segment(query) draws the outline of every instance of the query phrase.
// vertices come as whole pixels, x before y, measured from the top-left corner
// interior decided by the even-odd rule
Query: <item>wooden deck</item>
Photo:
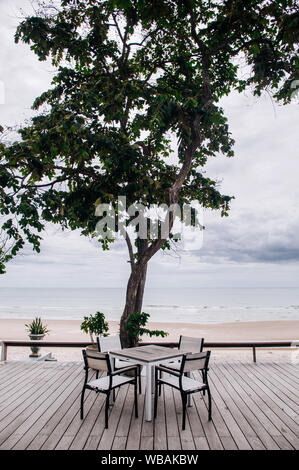
[[[180,397],[166,386],[159,401],[158,417],[154,423],[144,422],[144,394],[139,395],[139,418],[135,420],[133,412],[133,386],[122,387],[118,393],[115,404],[111,407],[108,430],[104,430],[104,397],[91,392],[86,394],[85,409],[85,420],[79,421],[79,400],[83,378],[83,363],[40,362],[34,363],[12,361],[0,366],[0,449],[62,450],[73,449],[107,450],[160,449],[178,450],[217,449],[299,449],[299,367],[286,361],[276,360],[274,353],[272,358],[254,364],[249,360],[235,360],[229,359],[212,361],[209,377],[213,402],[213,420],[208,423],[206,399],[198,393],[194,395],[193,407],[188,408],[186,430],[181,432],[181,408]]]

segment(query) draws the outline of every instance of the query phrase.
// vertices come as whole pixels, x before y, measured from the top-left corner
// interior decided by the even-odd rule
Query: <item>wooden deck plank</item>
[[[200,418],[198,414],[197,409],[194,403],[193,396],[191,396],[191,400],[192,406],[188,406],[187,408],[187,412],[191,430],[193,437],[193,439],[198,438],[205,438],[205,434],[203,426]]]
[[[151,437],[153,442],[154,432],[154,420],[150,421],[146,421],[145,416],[145,408],[144,410],[144,414],[142,424],[141,437]],[[153,398],[154,396],[152,394],[152,406],[153,404]],[[153,410],[153,405],[152,408]]]
[[[196,450],[208,450],[210,449],[209,446],[207,439],[204,437],[196,437],[194,438],[195,446]]]
[[[149,450],[153,450],[154,446],[154,419],[150,422],[146,421],[145,418],[145,403],[143,412],[144,411],[141,429],[140,448],[142,449]],[[153,402],[154,396],[152,393],[152,410],[153,408]],[[145,390],[144,387],[143,390]]]
[[[287,395],[288,399],[291,399],[298,407],[299,403],[299,398],[297,394],[298,387],[299,385],[294,383],[293,381],[289,382],[284,377],[281,371],[274,369],[270,364],[267,368],[262,364],[258,366],[260,370],[266,372],[272,372],[267,374],[270,382],[286,395]],[[299,412],[299,408],[298,409]]]
[[[165,418],[165,402],[164,391],[163,389],[161,395],[158,400],[157,413],[157,417],[154,422],[154,449],[157,450],[166,449],[167,447],[166,421]]]
[[[86,414],[84,419],[80,422],[80,426],[78,427],[78,431],[75,436],[70,446],[69,445],[69,450],[79,450],[85,447],[88,437],[96,422],[99,420],[103,429],[104,423],[104,418],[103,413],[105,401],[105,396],[102,394],[97,395],[94,393],[95,397],[93,403],[90,408],[89,412]],[[78,413],[75,418],[78,422],[79,420]]]
[[[0,418],[3,419],[3,416],[7,414],[7,413],[11,407],[16,408],[20,404],[24,404],[28,398],[30,401],[32,397],[32,391],[37,390],[39,385],[40,381],[48,382],[53,380],[53,374],[61,374],[62,366],[54,363],[50,364],[50,362],[40,369],[40,373],[37,377],[36,369],[32,371],[28,371],[26,375],[21,374],[21,378],[15,377],[11,380],[12,386],[11,390],[7,392],[1,393],[2,402],[0,406]]]
[[[4,387],[11,384],[11,378],[15,376],[19,376],[19,371],[24,371],[25,374],[27,370],[34,369],[34,363],[20,363],[16,361],[13,366],[12,363],[3,363],[0,368],[0,390],[3,390]]]
[[[71,444],[74,438],[75,432],[73,433],[69,430],[74,428],[75,425],[78,430],[80,427],[80,423],[78,415],[80,403],[79,398],[73,402],[71,406],[64,415],[58,424],[55,428],[49,435],[44,443],[41,448],[43,450],[54,450],[60,445],[62,450],[67,450]],[[90,405],[91,407],[93,403],[90,399],[90,403],[85,405],[85,412],[87,413]],[[82,386],[81,383],[80,390]],[[94,397],[95,402],[96,397]],[[61,441],[63,441],[62,446]]]
[[[115,434],[116,437],[125,437],[127,438],[131,422],[132,421],[133,427],[136,420],[135,416],[134,399],[134,388],[132,385],[128,390],[123,407],[123,409]],[[137,399],[139,405],[139,393]]]
[[[114,439],[112,447],[112,450],[125,450],[126,448],[126,442],[127,438],[122,436],[115,436]]]
[[[36,370],[33,368],[32,370],[28,369],[20,370],[20,373],[16,372],[16,375],[13,375],[7,378],[7,381],[0,390],[1,396],[3,401],[0,405],[0,412],[3,408],[3,404],[7,398],[11,399],[13,395],[20,394],[24,386],[28,383],[30,379],[36,379]]]
[[[186,413],[186,423],[185,430],[182,430],[182,405],[180,393],[176,390],[174,390],[174,399],[176,410],[176,412],[178,416],[178,422],[180,431],[180,435],[182,450],[193,450],[195,449],[195,445],[190,427],[188,413]]]
[[[126,446],[126,450],[138,450],[140,447],[140,441],[141,437],[142,425],[144,419],[145,397],[144,393],[138,396],[138,413],[140,419],[136,420],[132,418],[130,427],[128,433]],[[143,388],[144,391],[144,385]],[[142,381],[143,383],[143,378]]]
[[[84,450],[96,450],[98,446],[104,431],[104,415],[105,399],[105,395],[99,395],[96,403],[92,406],[96,406],[98,409],[98,413],[94,420],[94,424],[92,429],[87,437],[86,441],[84,445]]]
[[[266,375],[260,373],[256,367],[250,367],[245,363],[246,372],[248,375],[248,379],[254,381],[258,387],[265,391],[269,397],[271,397],[272,401],[278,405],[279,407],[283,409],[286,414],[296,422],[298,418],[298,410],[296,411],[291,405],[291,401],[289,401],[287,395],[281,395],[279,389],[272,385],[272,383],[268,380]]]
[[[280,381],[282,380],[277,380],[277,376],[274,371],[271,364],[267,370],[267,374],[264,374],[260,367],[250,369],[250,372],[254,374],[256,378],[262,381],[266,385],[269,390],[273,389],[273,393],[275,393],[277,397],[281,398],[283,400],[286,398],[288,402],[288,407],[290,407],[291,415],[295,416],[299,413],[299,408],[298,404],[293,401],[295,396],[295,401],[298,401],[297,391],[298,387],[292,387],[292,393],[288,390],[286,386]],[[248,364],[246,366],[250,368]]]
[[[27,397],[31,397],[32,393],[32,388],[35,389],[38,381],[43,380],[50,380],[52,376],[52,370],[54,374],[55,373],[60,373],[61,367],[57,365],[52,365],[54,366],[46,368],[41,371],[38,379],[36,375],[36,370],[29,371],[23,375],[23,371],[20,375],[20,379],[18,376],[12,377],[11,382],[11,387],[0,392],[1,394],[2,401],[0,405],[0,419],[7,415],[10,409],[10,404],[13,403],[13,408],[17,407],[19,403],[24,403]]]
[[[140,447],[140,449],[145,450],[153,450],[154,440],[153,436],[141,436]]]
[[[127,385],[120,388],[114,404],[110,412],[109,419],[109,425],[108,429],[105,429],[103,433],[100,441],[98,445],[98,450],[108,450],[112,448],[115,433],[120,419],[128,389],[131,385]]]
[[[221,414],[218,409],[217,402],[213,397],[214,393],[214,385],[212,381],[211,381],[210,385],[212,397],[212,420],[217,431],[219,437],[222,442],[222,437],[232,438],[230,432]],[[200,412],[200,416],[201,420],[206,421],[208,416],[208,407],[206,403],[203,398],[203,395],[198,395],[202,402],[197,401],[198,408],[198,412]],[[198,432],[199,428],[203,436],[205,437],[204,426],[199,419],[200,423],[200,426],[194,422],[194,426],[196,434],[194,434],[193,427],[192,425],[192,431],[194,436],[199,436]],[[198,374],[197,376],[198,380],[200,377]],[[199,406],[201,402],[202,406]]]
[[[102,394],[97,394],[92,391],[87,391],[85,395],[84,406],[84,420],[80,419],[79,407],[80,405],[78,401],[76,411],[72,413],[74,418],[70,421],[66,422],[63,419],[60,424],[67,427],[56,443],[55,450],[68,450],[77,436],[81,434],[86,442],[88,438],[88,435],[82,434],[84,428],[89,429],[90,434],[92,434],[93,428],[98,421],[100,422],[100,429],[102,434],[104,426],[103,413],[103,409],[105,398]],[[83,383],[83,375],[82,380],[81,386]],[[87,420],[87,424],[83,423]]]
[[[236,372],[241,375],[248,384],[258,396],[262,398],[264,402],[269,403],[269,408],[275,411],[275,412],[283,421],[288,427],[296,432],[298,429],[298,423],[294,419],[284,412],[284,403],[276,399],[276,395],[271,392],[266,386],[264,386],[263,382],[257,378],[252,374],[247,369],[243,371],[240,367],[236,367]],[[229,366],[232,367],[231,363]],[[295,413],[295,417],[297,416]],[[270,393],[267,392],[270,391]]]
[[[8,436],[16,430],[21,425],[37,406],[36,403],[42,403],[46,392],[49,391],[49,383],[67,375],[70,370],[62,368],[57,368],[57,370],[53,369],[55,374],[51,375],[51,368],[48,372],[46,380],[40,374],[40,381],[34,384],[34,387],[30,390],[28,394],[19,397],[19,399],[14,402],[7,401],[7,408],[5,407],[1,413],[0,432],[0,444],[6,440]],[[56,388],[51,384],[50,392]]]
[[[16,368],[9,367],[9,366],[6,362],[3,368],[5,371],[4,375],[0,381],[0,393],[2,394],[6,393],[14,388],[14,383],[21,383],[25,377],[29,378],[36,369],[35,365],[31,363],[26,363],[20,364],[16,363]]]
[[[290,418],[285,414],[281,408],[277,406],[263,390],[257,387],[255,383],[248,379],[248,374],[245,372],[238,366],[235,370],[236,374],[239,376],[241,385],[249,396],[253,396],[255,402],[265,415],[266,414],[279,430],[294,447],[298,444],[299,426]],[[227,366],[232,368],[235,366],[231,365]]]
[[[39,432],[47,421],[55,412],[61,402],[69,393],[69,388],[78,374],[78,368],[74,367],[71,372],[63,381],[59,381],[59,386],[55,381],[55,393],[53,393],[52,387],[49,387],[41,400],[35,401],[34,405],[35,409],[10,437],[6,440],[6,445],[16,450],[25,449]]]
[[[279,368],[283,365],[283,367],[288,375],[288,376],[294,378],[299,384],[299,376],[298,363],[296,367],[293,363],[289,362],[291,361],[277,362],[273,357],[273,362],[270,364]]]
[[[214,423],[214,420],[208,421],[208,411],[202,395],[201,393],[197,393],[193,395],[193,401],[194,407],[188,408],[187,409],[189,420],[191,415],[197,413],[197,419],[201,426],[204,431],[204,435],[206,438],[210,449],[215,450],[222,450],[223,446],[220,439]],[[193,423],[190,419],[191,429],[194,437],[194,441],[199,436],[196,436],[197,432],[196,419],[195,415]]]
[[[14,408],[12,403],[9,408],[9,412],[5,418],[1,421],[0,444],[1,449],[8,445],[9,440],[14,440],[13,446],[22,436],[22,433],[18,435],[19,428],[24,429],[24,424],[29,417],[34,413],[39,405],[50,396],[54,389],[54,385],[49,386],[48,382],[46,382],[41,385],[41,383],[33,388],[32,387],[31,395],[28,397],[15,408]],[[52,377],[54,383],[56,378],[61,378],[65,372],[67,378],[67,372],[63,370],[59,370],[60,374]],[[50,395],[46,395],[48,391]]]
[[[158,402],[158,413],[156,421],[146,422],[144,414],[144,394],[138,395],[139,417],[135,420],[134,411],[133,387],[122,387],[117,393],[116,400],[109,413],[109,428],[104,430],[104,395],[92,392],[86,394],[84,421],[80,420],[79,412],[80,396],[84,377],[82,363],[35,363],[9,362],[0,367],[0,445],[0,449],[23,449],[34,450],[59,449],[63,450],[88,449],[124,450],[143,449],[195,450],[222,449],[299,449],[298,407],[299,389],[296,385],[296,366],[289,363],[285,368],[285,362],[260,361],[255,365],[247,359],[224,358],[212,360],[209,374],[213,403],[212,421],[208,422],[207,398],[198,393],[194,394],[193,407],[187,407],[186,430],[182,432],[182,406],[179,394],[166,385]],[[195,372],[195,378],[200,378],[200,374]]]
[[[181,450],[180,431],[180,427],[179,429],[180,424],[178,422],[175,405],[174,401],[173,390],[169,387],[163,387],[164,396],[165,402],[165,417],[166,431],[168,443],[168,448],[171,449],[170,445],[173,445],[170,443],[175,442],[179,443],[180,447],[177,448]]]
[[[290,368],[288,368],[286,364],[278,364],[274,362],[275,363],[271,363],[271,367],[277,371],[281,372],[280,373],[284,378],[284,379],[293,384],[295,384],[299,385],[299,371],[297,375],[296,376],[293,372],[294,370],[294,366],[293,366]]]
[[[215,368],[215,372],[225,388],[232,398],[235,405],[242,414],[250,426],[253,431],[260,440],[267,450],[278,450],[279,448],[275,441],[270,433],[272,424],[266,416],[261,412],[256,411],[256,405],[248,394],[244,401],[244,394],[242,397],[242,390],[234,378],[234,387],[231,386],[232,376],[224,367],[220,373],[218,368]],[[248,435],[251,437],[255,437],[250,434]],[[259,415],[258,419],[256,415]],[[255,409],[256,414],[254,412]]]
[[[78,376],[77,386],[74,382],[74,387],[71,393],[67,396],[65,400],[57,410],[50,418],[38,434],[33,440],[27,448],[27,450],[54,449],[61,435],[75,416],[79,411],[80,396],[82,387],[82,377]],[[56,444],[52,444],[54,440]]]
[[[254,401],[251,397],[251,389],[247,386],[246,382],[242,381],[235,373],[234,389],[238,392],[242,400],[246,401],[251,410],[253,411],[258,421],[261,422],[267,431],[273,438],[277,443],[278,441],[281,443],[285,440],[284,444],[284,448],[288,448],[292,449],[293,447],[286,439],[282,433],[285,429],[281,427],[281,423],[277,417],[272,413],[269,417],[268,406],[260,406],[260,402],[254,396]],[[290,439],[291,441],[297,438],[295,435],[289,431]],[[226,374],[227,370],[222,373]]]
[[[224,400],[221,391],[219,392],[218,388],[217,377],[215,378],[211,376],[210,378],[210,382],[213,387],[211,387],[213,396],[213,400],[212,405],[215,404],[228,428],[232,437],[236,444],[238,449],[243,450],[247,450],[252,449],[247,439],[244,435],[240,427],[238,422],[228,406]],[[210,444],[214,448],[220,449],[223,448],[220,439],[218,440],[216,436],[214,438],[215,432],[212,425],[208,421],[208,425],[204,424],[204,429],[207,435],[207,438]],[[207,409],[195,394],[194,399],[197,406],[198,406],[200,415],[207,413]],[[214,405],[212,411],[212,424],[213,422],[213,411]],[[198,376],[199,379],[199,373]]]
[[[70,393],[69,392],[69,386],[76,388],[81,381],[81,377],[77,368],[70,377],[70,381],[66,380],[64,383],[65,387],[61,387],[57,390],[57,394],[55,399],[51,404],[50,399],[47,404],[48,407],[40,407],[37,415],[38,419],[32,427],[34,427],[34,434],[31,430],[27,431],[14,447],[17,450],[25,448],[28,449],[35,438],[38,437],[36,444],[41,445],[43,440],[47,435],[45,437],[44,433],[44,429],[47,423],[52,419],[53,415],[54,415],[56,419],[59,415],[59,411],[62,407],[63,411],[68,406]]]

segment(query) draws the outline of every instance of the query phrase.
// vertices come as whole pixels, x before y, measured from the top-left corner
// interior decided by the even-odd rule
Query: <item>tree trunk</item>
[[[144,291],[146,278],[147,264],[143,267],[136,267],[129,277],[126,294],[126,301],[123,313],[121,318],[120,325],[120,331],[121,339],[123,347],[134,347],[136,344],[135,339],[130,337],[126,328],[127,321],[130,315],[134,313],[141,312]]]
[[[126,301],[120,324],[120,333],[123,347],[135,347],[136,339],[130,337],[126,328],[126,324],[129,317],[132,313],[142,312],[142,306],[147,270],[147,261],[143,260],[143,255],[148,246],[148,240],[137,238],[137,249],[138,259],[135,264],[134,260],[131,242],[126,238],[129,251],[132,271],[127,284]]]
[[[144,292],[146,280],[147,268],[147,263],[143,269],[140,281],[138,287],[135,305],[135,312],[142,312],[142,308]]]

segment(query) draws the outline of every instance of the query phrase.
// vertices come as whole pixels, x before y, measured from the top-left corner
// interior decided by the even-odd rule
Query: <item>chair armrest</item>
[[[111,373],[110,375],[112,376],[121,374],[128,371],[135,370],[138,372],[138,368],[137,365],[131,365],[133,366],[122,367],[124,368],[119,368]]]
[[[174,375],[178,377],[180,377],[181,374],[176,370],[168,368],[168,367],[163,366],[159,365],[161,366],[156,366],[155,368],[156,370],[166,372],[172,375]]]
[[[162,367],[166,369],[168,370],[166,371],[173,371],[177,373],[179,373],[179,370],[176,368],[171,367],[170,365],[164,364],[158,367]]]

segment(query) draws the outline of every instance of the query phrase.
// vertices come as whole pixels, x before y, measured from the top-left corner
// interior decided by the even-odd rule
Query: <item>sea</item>
[[[280,320],[299,320],[299,288],[222,288],[146,288],[143,305],[143,311],[150,314],[150,321],[172,323],[180,322],[210,324],[233,322],[242,322]],[[104,313],[107,320],[119,320],[123,309],[125,297],[125,289],[117,288],[0,288],[0,318],[14,319],[30,319],[36,316],[40,316],[44,319],[75,319],[82,320],[84,316],[100,311]]]

